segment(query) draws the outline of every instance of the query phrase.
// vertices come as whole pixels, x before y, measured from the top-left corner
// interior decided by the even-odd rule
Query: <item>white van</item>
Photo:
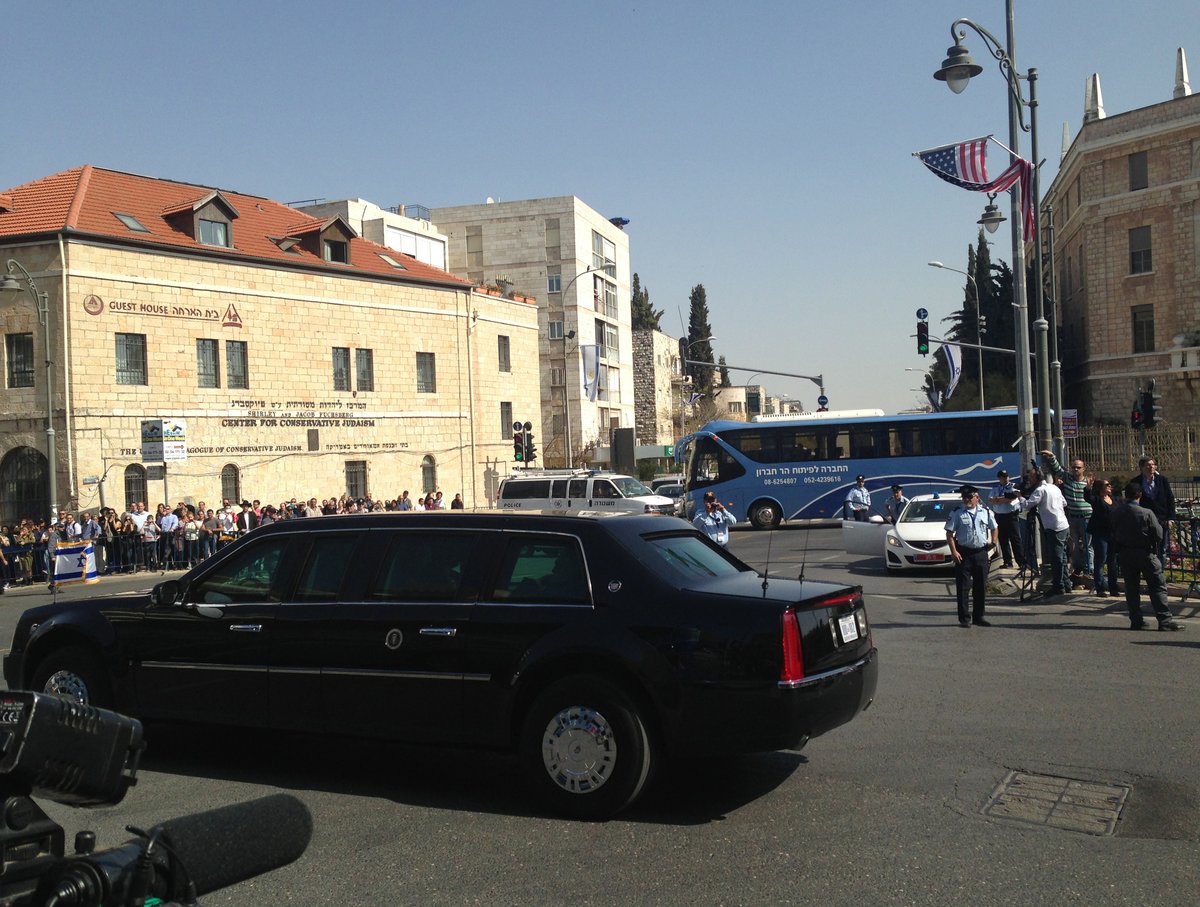
[[[670,498],[655,494],[637,479],[624,475],[586,471],[563,474],[514,475],[502,481],[498,497],[498,508],[503,509],[523,510],[596,511],[621,511],[674,514],[674,503]]]

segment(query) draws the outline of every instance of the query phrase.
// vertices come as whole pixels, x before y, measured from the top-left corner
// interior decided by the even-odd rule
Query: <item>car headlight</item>
[[[887,543],[889,546],[896,547],[904,547],[904,543],[895,535],[890,533],[886,537]]]

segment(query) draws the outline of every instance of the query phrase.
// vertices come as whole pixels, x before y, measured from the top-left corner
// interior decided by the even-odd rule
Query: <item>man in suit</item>
[[[1165,577],[1161,560],[1156,553],[1162,539],[1162,527],[1150,509],[1140,503],[1143,499],[1141,486],[1132,480],[1124,489],[1125,505],[1115,509],[1113,516],[1113,540],[1117,547],[1132,630],[1139,630],[1145,627],[1140,605],[1141,577],[1145,577],[1150,599],[1160,630],[1183,630],[1183,625],[1175,621],[1169,609]]]
[[[249,501],[243,501],[241,504],[241,512],[237,515],[236,522],[236,528],[239,534],[244,534],[258,527],[259,523],[258,517],[254,513]]]
[[[1174,515],[1175,502],[1169,481],[1157,471],[1156,460],[1152,457],[1142,457],[1139,462],[1140,474],[1131,480],[1131,484],[1137,485],[1141,493],[1141,506],[1154,514],[1161,527],[1161,534],[1157,553],[1161,563],[1165,563],[1166,545],[1169,537],[1168,524]]]

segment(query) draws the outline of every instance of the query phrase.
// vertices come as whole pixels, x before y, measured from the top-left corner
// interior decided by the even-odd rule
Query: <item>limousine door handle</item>
[[[231,624],[229,629],[234,632],[259,632],[263,629],[261,624]]]
[[[424,627],[419,630],[419,635],[427,636],[446,637],[455,637],[457,632],[456,628],[448,627]]]

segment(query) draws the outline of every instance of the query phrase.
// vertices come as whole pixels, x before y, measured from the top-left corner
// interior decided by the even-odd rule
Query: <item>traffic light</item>
[[[525,431],[525,462],[530,463],[536,460],[537,456],[537,449],[534,440],[534,435],[532,431]]]
[[[918,321],[917,328],[917,351],[920,355],[924,356],[928,355],[930,349],[929,332],[929,326],[927,321]]]
[[[1149,388],[1140,394],[1140,405],[1144,427],[1148,429],[1153,428],[1161,419],[1162,410],[1161,403],[1161,396],[1154,393],[1154,381],[1150,382]]]
[[[1132,409],[1130,423],[1131,427],[1135,429],[1141,429],[1145,427],[1144,422],[1144,416],[1142,408],[1142,398],[1139,393],[1139,397],[1135,399]]]
[[[525,436],[523,432],[518,431],[513,433],[513,446],[514,460],[518,462],[524,462],[525,458]]]

